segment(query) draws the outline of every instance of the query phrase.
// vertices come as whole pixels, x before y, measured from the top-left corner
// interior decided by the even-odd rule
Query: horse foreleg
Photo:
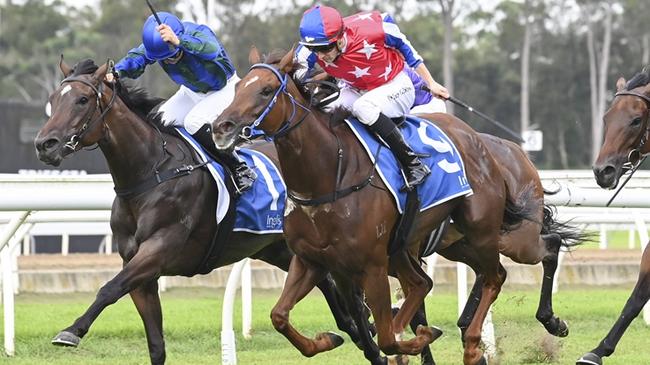
[[[403,331],[423,302],[426,295],[431,289],[433,285],[432,281],[407,251],[402,251],[397,253],[390,258],[391,267],[397,272],[400,282],[404,288],[405,300],[397,313],[393,319],[393,329],[400,333]]]
[[[166,359],[165,346],[163,335],[163,322],[161,306],[158,291],[158,284],[157,280],[152,280],[131,291],[130,295],[143,322],[145,329],[150,357],[152,365],[164,364]]]
[[[146,282],[157,279],[160,271],[160,254],[159,250],[151,249],[145,249],[146,245],[143,243],[138,251],[135,255],[123,268],[119,273],[99,290],[95,300],[81,317],[80,317],[69,327],[65,329],[55,336],[51,343],[56,345],[71,346],[77,346],[92,324],[103,310],[109,305],[114,303],[127,293]]]
[[[640,271],[637,283],[623,309],[617,321],[606,336],[595,349],[581,357],[576,363],[580,365],[591,365],[602,364],[602,357],[610,356],[614,351],[623,334],[631,323],[638,315],[650,298],[650,244],[648,244],[645,249],[643,254]]]
[[[544,244],[548,253],[542,260],[543,270],[543,277],[539,304],[536,316],[537,320],[541,323],[550,334],[560,337],[566,337],[568,334],[568,327],[565,321],[560,319],[554,315],[552,304],[552,294],[554,277],[558,264],[558,256],[561,243],[561,237],[557,234],[552,234],[540,236],[540,244]]]
[[[390,355],[397,354],[416,355],[421,352],[423,347],[429,344],[433,341],[433,334],[431,329],[427,327],[419,327],[416,332],[416,337],[410,340],[404,341],[398,341],[394,338],[396,332],[393,326],[391,305],[390,298],[390,291],[386,268],[381,266],[374,266],[364,268],[363,288],[366,295],[366,300],[372,312],[375,322],[379,347],[385,354]]]
[[[289,322],[289,313],[296,303],[303,299],[317,284],[325,278],[326,273],[323,269],[316,268],[307,264],[298,256],[294,256],[290,265],[287,278],[281,295],[277,303],[271,312],[271,317],[272,323],[275,329],[282,334],[306,357],[310,357],[322,352],[331,350],[339,346],[343,343],[343,338],[336,334],[330,332],[318,334],[314,339],[309,339],[298,332]]]

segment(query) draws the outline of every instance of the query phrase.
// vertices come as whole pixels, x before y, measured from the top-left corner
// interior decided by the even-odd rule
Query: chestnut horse
[[[650,69],[645,69],[637,74],[627,83],[624,78],[619,78],[616,85],[617,91],[610,107],[604,115],[605,137],[598,156],[593,166],[593,171],[598,185],[607,189],[615,189],[624,173],[637,167],[645,156],[650,154],[650,145],[648,141],[650,130]],[[647,245],[642,256],[639,275],[636,285],[615,324],[606,336],[597,347],[584,355],[578,360],[576,364],[589,365],[602,364],[602,357],[610,356],[627,328],[638,315],[650,298],[650,245]]]
[[[95,300],[85,313],[53,339],[53,344],[76,347],[103,309],[129,293],[144,323],[151,364],[164,364],[166,355],[163,337],[162,316],[157,280],[160,276],[205,274],[213,269],[250,257],[260,259],[287,271],[292,257],[282,234],[256,234],[244,232],[232,232],[223,244],[213,247],[211,243],[217,228],[215,212],[219,191],[206,168],[187,168],[197,165],[195,153],[187,143],[177,135],[166,133],[145,117],[161,99],[148,97],[142,90],[128,90],[119,83],[109,84],[103,81],[108,69],[106,64],[98,68],[89,60],[79,63],[73,70],[61,59],[60,67],[65,78],[49,99],[50,117],[37,136],[35,143],[39,159],[48,164],[58,166],[64,157],[96,143],[106,158],[117,191],[131,191],[126,195],[118,194],[113,203],[110,223],[123,263],[123,269],[99,291]],[[355,324],[347,313],[330,277],[323,277],[317,285],[323,292],[341,329],[349,333],[353,340],[358,341]],[[277,155],[272,145],[267,143],[253,148],[265,154],[277,164]],[[154,176],[165,176],[175,171],[175,178],[151,184]]]
[[[261,56],[254,47],[248,59],[254,64],[248,74],[238,83],[234,100],[213,124],[213,138],[218,148],[227,149],[249,137],[251,125],[257,121],[266,135],[274,137],[281,168],[291,199],[287,201],[284,230],[289,246],[296,254],[292,260],[283,292],[271,314],[272,323],[303,355],[310,356],[335,348],[342,342],[332,334],[319,334],[313,339],[303,336],[289,323],[289,311],[330,271],[339,287],[362,291],[374,318],[380,349],[387,354],[417,354],[434,339],[433,329],[426,327],[417,328],[415,339],[397,341],[394,334],[402,332],[420,306],[432,283],[407,250],[401,250],[388,257],[388,245],[399,214],[394,201],[381,180],[375,176],[373,164],[352,132],[344,125],[330,126],[328,115],[310,107],[298,87],[289,75],[294,69],[292,50],[279,60],[260,63]],[[446,133],[460,151],[474,195],[455,198],[417,214],[408,247],[416,246],[450,214],[479,258],[478,269],[483,277],[481,299],[465,335],[464,365],[472,365],[486,362],[479,347],[482,325],[490,306],[498,294],[507,274],[499,261],[498,242],[502,230],[510,230],[519,225],[523,219],[534,219],[528,206],[532,186],[517,198],[510,194],[496,162],[476,132],[460,120],[448,114],[426,115]],[[406,298],[396,316],[392,319],[388,281],[389,261],[405,288]]]

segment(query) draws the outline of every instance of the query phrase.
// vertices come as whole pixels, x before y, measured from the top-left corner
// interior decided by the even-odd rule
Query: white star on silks
[[[364,41],[364,45],[363,49],[357,51],[355,51],[359,53],[363,53],[366,55],[367,59],[370,59],[371,55],[376,52],[378,52],[379,51],[375,49],[375,44],[369,44],[365,39]]]
[[[370,66],[363,69],[360,68],[354,65],[355,69],[354,71],[349,71],[348,73],[355,75],[356,78],[359,78],[363,76],[370,75],[368,71],[370,67]]]
[[[324,65],[328,67],[334,68],[338,68],[338,66],[336,64],[328,62],[323,60]]]
[[[385,72],[383,74],[379,75],[379,78],[384,77],[384,78],[387,82],[388,75],[389,76],[392,71],[392,65],[390,62],[386,68],[385,67]]]
[[[372,18],[372,13],[365,13],[363,14],[359,14],[355,20],[371,20]]]

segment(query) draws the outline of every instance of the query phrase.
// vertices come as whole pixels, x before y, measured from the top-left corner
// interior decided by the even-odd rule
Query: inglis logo
[[[276,215],[274,216],[267,216],[266,225],[268,230],[269,229],[281,229],[283,224],[283,217],[280,215]]]

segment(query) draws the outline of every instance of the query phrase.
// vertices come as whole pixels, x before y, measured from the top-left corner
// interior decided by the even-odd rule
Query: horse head
[[[106,95],[103,81],[108,69],[108,63],[98,67],[89,60],[80,62],[74,69],[70,68],[62,58],[59,65],[64,77],[60,85],[49,97],[46,107],[46,112],[49,118],[38,134],[34,142],[39,160],[57,167],[65,157],[84,147],[97,143],[103,137],[103,129],[101,121],[106,113],[111,108],[114,94],[111,90],[110,95]]]
[[[301,108],[304,112],[310,110],[303,106],[305,103],[289,75],[294,66],[293,57],[294,53],[293,49],[283,56],[279,61],[268,63],[261,63],[261,57],[259,51],[253,46],[249,55],[249,60],[252,65],[247,75],[242,78],[236,86],[234,100],[212,124],[213,138],[217,148],[225,150],[251,137],[255,128],[261,130],[268,136],[272,136],[290,128],[299,113],[297,109]]]
[[[650,99],[650,70],[644,69],[641,73],[637,74],[627,83],[623,77],[617,81],[617,92],[609,110],[604,114],[605,132],[605,138],[593,167],[593,171],[598,185],[604,188],[613,189],[617,186],[621,176],[630,169],[634,169],[640,162],[643,156],[650,153],[650,144],[648,144]]]

